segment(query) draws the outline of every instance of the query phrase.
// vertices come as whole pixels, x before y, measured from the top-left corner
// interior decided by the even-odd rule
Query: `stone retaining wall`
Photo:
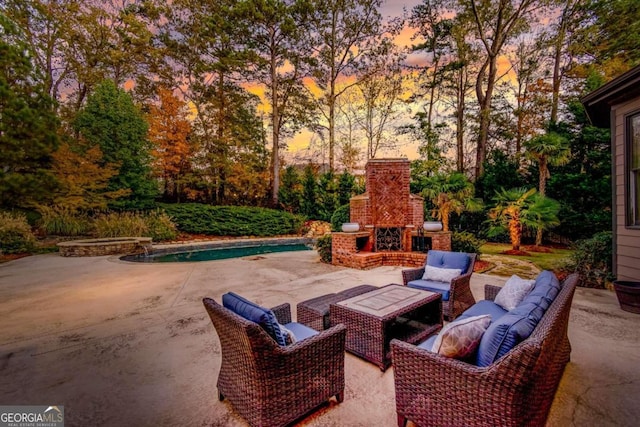
[[[119,254],[134,254],[141,253],[152,250],[152,238],[148,237],[125,237],[123,238],[108,238],[80,240],[61,242],[57,244],[61,256],[68,257],[76,257],[99,256]]]

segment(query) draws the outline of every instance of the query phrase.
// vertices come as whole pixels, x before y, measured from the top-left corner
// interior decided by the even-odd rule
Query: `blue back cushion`
[[[462,270],[462,274],[464,274],[469,266],[469,257],[466,253],[458,252],[453,252],[434,250],[429,250],[427,257],[427,265],[440,268],[454,269],[458,269]]]
[[[491,317],[491,322],[495,322],[496,320],[500,318],[507,313],[507,310],[496,304],[492,301],[488,300],[480,300],[473,305],[462,313],[458,318],[459,319],[489,314]]]
[[[518,306],[491,324],[483,336],[479,346],[476,361],[478,366],[487,366],[504,355],[519,343],[529,337],[560,290],[560,284],[555,274],[549,271],[543,271],[537,276],[533,290],[528,294]]]
[[[534,303],[540,306],[545,311],[546,311],[559,292],[560,288],[560,284],[556,276],[552,272],[544,270],[546,271],[541,272],[536,279],[534,287],[530,293],[526,296],[520,304]]]
[[[476,364],[479,366],[484,367],[489,365],[501,357],[522,341],[530,336],[537,323],[533,317],[525,314],[520,314],[509,312],[491,324],[482,337],[478,350]]]
[[[286,345],[286,338],[282,333],[274,313],[270,310],[262,307],[230,291],[222,296],[223,306],[244,318],[258,324],[280,345]]]

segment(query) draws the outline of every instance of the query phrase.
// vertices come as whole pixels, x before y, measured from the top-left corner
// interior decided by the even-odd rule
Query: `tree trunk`
[[[442,231],[447,232],[449,231],[449,227],[450,211],[447,209],[443,209],[441,221],[442,221],[443,229]]]
[[[548,162],[546,156],[542,156],[538,159],[539,165],[539,192],[540,196],[544,197],[546,193],[546,182],[548,174]]]
[[[521,244],[522,226],[519,219],[519,216],[515,216],[510,222],[510,237],[512,244],[512,249],[519,252]]]
[[[456,162],[457,170],[462,173],[464,172],[464,124],[465,102],[465,73],[463,69],[460,68],[458,78],[456,120],[456,145],[457,149]]]
[[[280,182],[279,171],[280,173],[279,148],[279,132],[280,124],[278,90],[278,86],[277,63],[275,41],[272,33],[271,44],[270,78],[271,80],[271,100],[272,112],[271,114],[272,128],[272,202],[274,207],[278,207],[278,197]]]
[[[567,29],[567,15],[569,12],[571,2],[568,2],[563,11],[560,22],[554,45],[554,64],[552,82],[552,102],[550,119],[551,123],[557,123],[559,96],[562,76],[561,71],[562,51]]]
[[[224,91],[224,73],[220,71],[218,78],[218,86],[219,108],[217,116],[218,120],[217,127],[217,140],[218,146],[216,151],[218,152],[218,158],[214,160],[218,165],[218,181],[215,190],[215,198],[216,204],[220,204],[225,199],[225,180],[226,178],[224,169],[225,153],[224,141],[225,119],[225,111],[226,103]]]
[[[336,65],[336,40],[335,40],[337,29],[337,10],[333,10],[332,19],[332,29],[331,36],[332,36],[330,53],[331,53],[330,59],[331,63],[330,70],[330,92],[328,97],[329,117],[329,168],[330,172],[334,172],[334,159],[335,137],[335,115],[336,93],[336,82],[337,78]]]
[[[546,193],[546,182],[548,174],[548,162],[546,157],[543,156],[538,159],[539,165],[539,195],[544,197]],[[542,245],[543,229],[542,228],[537,228],[536,234],[535,245],[538,246]]]

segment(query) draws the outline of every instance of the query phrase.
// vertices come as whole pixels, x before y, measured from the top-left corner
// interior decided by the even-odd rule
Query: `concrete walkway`
[[[321,264],[315,251],[259,255],[242,259],[176,264],[141,264],[120,262],[116,257],[63,258],[55,254],[34,256],[0,264],[0,405],[64,405],[67,426],[246,426],[227,402],[218,402],[215,385],[220,363],[219,341],[200,301],[206,295],[219,301],[222,294],[231,290],[268,307],[289,301],[295,319],[295,304],[304,299],[366,283],[380,286],[401,281],[400,267],[385,267],[362,271]],[[573,351],[550,415],[550,426],[633,426],[640,420],[640,316],[620,310],[612,291],[578,289],[574,299],[569,330]],[[396,426],[393,367],[383,373],[375,366],[347,353],[346,358],[346,390],[344,403],[325,406],[300,423],[307,426]],[[506,278],[475,273],[471,282],[475,296],[481,300],[484,283],[502,284]]]

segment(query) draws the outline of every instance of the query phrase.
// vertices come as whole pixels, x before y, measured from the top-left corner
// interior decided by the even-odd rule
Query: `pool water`
[[[243,257],[262,254],[293,251],[311,250],[312,248],[304,244],[279,244],[275,245],[266,245],[250,246],[209,248],[205,249],[180,252],[160,253],[146,255],[144,254],[122,256],[120,259],[126,261],[150,263],[185,262],[193,262],[218,260]]]

